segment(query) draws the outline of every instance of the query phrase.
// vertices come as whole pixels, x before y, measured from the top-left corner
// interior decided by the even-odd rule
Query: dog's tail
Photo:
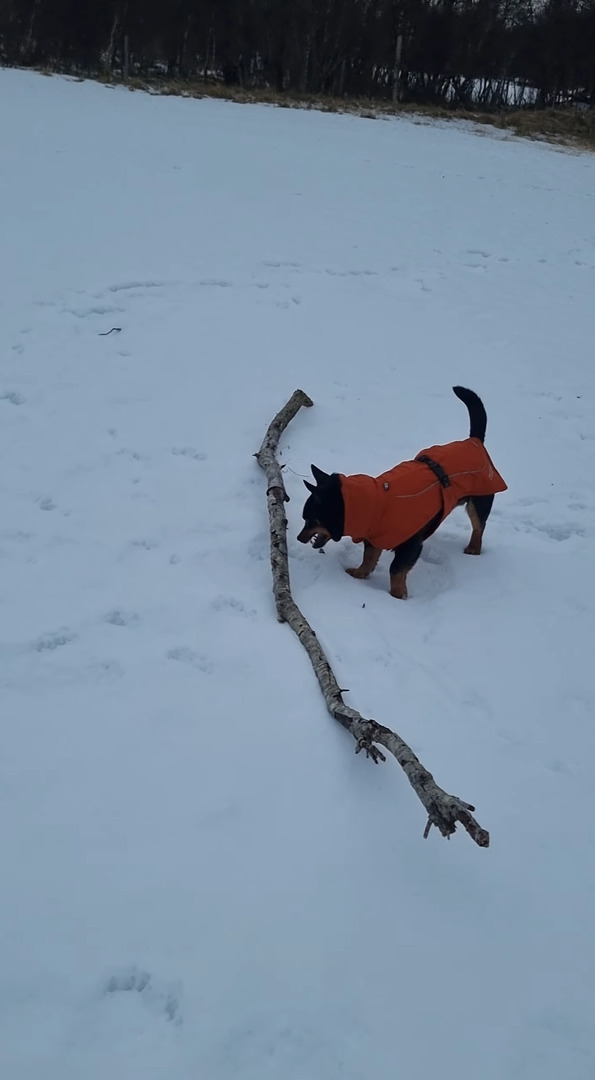
[[[485,408],[479,396],[472,390],[460,386],[456,386],[452,388],[455,394],[468,408],[470,420],[470,430],[469,437],[479,439],[483,442],[485,437],[487,425],[487,416]]]

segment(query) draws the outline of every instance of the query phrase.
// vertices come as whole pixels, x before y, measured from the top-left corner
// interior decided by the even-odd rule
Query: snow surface
[[[0,663],[2,668],[0,1074],[8,1080],[429,1080],[592,1080],[595,1075],[595,850],[593,839],[595,536],[595,158],[463,127],[158,97],[17,71],[0,71],[1,375]],[[296,543],[308,467],[378,473],[430,444],[467,435],[467,413],[449,389],[458,382],[478,390],[488,407],[488,448],[510,489],[496,500],[481,559],[463,557],[469,523],[457,510],[427,545],[403,603],[388,596],[388,555],[369,582],[354,582],[342,572],[359,554],[347,540],[319,554]],[[424,811],[395,762],[377,768],[354,753],[353,740],[330,721],[299,640],[276,621],[271,592],[264,476],[252,459],[270,419],[298,385],[315,399],[284,437],[293,594],[318,633],[352,705],[400,732],[444,787],[473,802],[493,844],[482,852],[463,834],[423,841]]]

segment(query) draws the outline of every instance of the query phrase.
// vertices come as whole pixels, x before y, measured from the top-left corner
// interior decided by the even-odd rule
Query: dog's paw
[[[471,543],[464,549],[464,554],[475,555],[481,555],[481,544],[479,545]]]
[[[408,599],[408,592],[406,578],[406,576],[403,572],[395,575],[391,575],[390,582],[390,588],[389,590],[391,597],[402,600]]]
[[[366,579],[369,575],[368,571],[364,570],[360,567],[348,567],[350,568],[345,568],[345,572],[350,576],[356,579]]]

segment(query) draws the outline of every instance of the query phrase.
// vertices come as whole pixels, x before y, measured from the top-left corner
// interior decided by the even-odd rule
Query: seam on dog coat
[[[440,465],[449,478],[450,485],[444,488],[427,464],[416,460],[403,462],[377,477],[358,474],[348,476],[339,474],[345,510],[344,533],[356,542],[364,540],[383,550],[395,548],[409,539],[430,523],[440,513],[439,525],[460,501],[474,495],[492,495],[507,490],[506,484],[494,466],[481,440],[469,438],[419,451]]]

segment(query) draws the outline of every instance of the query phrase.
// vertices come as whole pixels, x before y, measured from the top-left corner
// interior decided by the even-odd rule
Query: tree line
[[[546,107],[574,102],[595,108],[595,0],[0,0],[0,62],[6,65],[41,67],[84,75],[98,74],[191,80],[214,80],[248,89],[265,88],[297,94],[379,99],[492,109],[528,104]]]

